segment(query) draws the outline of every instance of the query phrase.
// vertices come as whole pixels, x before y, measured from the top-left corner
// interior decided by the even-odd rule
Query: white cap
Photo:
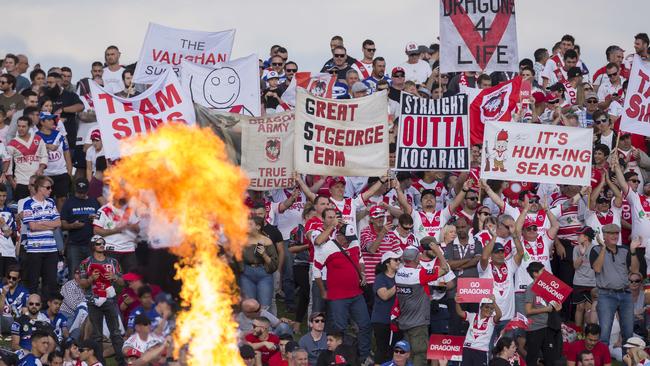
[[[647,347],[645,341],[638,337],[629,337],[627,341],[623,346],[623,348],[635,348],[640,347],[638,348],[643,348]]]
[[[274,78],[279,78],[279,74],[275,71],[272,71],[268,72],[267,76],[267,80]]]
[[[482,306],[484,304],[493,304],[493,303],[492,299],[488,298],[482,298],[480,302],[480,306]]]
[[[406,44],[405,51],[406,53],[410,55],[411,54],[420,54],[418,45],[414,42],[409,42]]]
[[[383,263],[390,259],[398,259],[402,256],[392,251],[388,251],[384,253],[381,258],[381,263]]]

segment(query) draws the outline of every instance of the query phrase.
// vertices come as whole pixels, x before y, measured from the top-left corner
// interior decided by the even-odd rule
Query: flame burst
[[[177,355],[180,346],[188,344],[187,365],[244,365],[239,355],[237,345],[237,325],[232,316],[232,305],[238,301],[234,275],[224,259],[219,258],[217,242],[223,242],[224,234],[226,251],[239,258],[247,236],[247,211],[242,198],[248,182],[240,170],[228,162],[223,142],[208,129],[200,129],[178,124],[171,124],[157,129],[155,133],[122,143],[130,153],[108,172],[111,192],[127,195],[134,198],[140,208],[147,207],[153,223],[173,223],[179,232],[182,242],[171,247],[170,251],[181,258],[176,267],[176,278],[184,282],[180,294],[184,307],[190,307],[179,314],[174,338]],[[157,227],[152,227],[150,231],[155,232]]]

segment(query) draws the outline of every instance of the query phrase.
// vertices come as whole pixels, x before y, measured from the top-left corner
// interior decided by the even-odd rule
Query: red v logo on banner
[[[490,60],[494,55],[494,53],[490,55],[489,60],[484,57],[480,57],[479,52],[484,55],[484,46],[494,46],[498,45],[509,23],[509,20],[512,14],[503,12],[498,12],[494,18],[489,31],[485,32],[485,41],[479,32],[475,30],[475,26],[470,18],[466,13],[465,9],[459,6],[463,10],[450,15],[449,16],[460,35],[479,66],[483,71]],[[442,0],[442,3],[446,13],[451,13],[450,6],[451,2]]]

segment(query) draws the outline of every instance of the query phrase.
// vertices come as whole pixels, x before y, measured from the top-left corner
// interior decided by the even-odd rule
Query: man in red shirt
[[[245,341],[256,351],[261,353],[262,365],[269,365],[269,359],[279,352],[279,348],[280,340],[278,336],[271,334],[269,330],[271,325],[269,319],[262,317],[258,317],[253,322],[253,331],[245,336]]]
[[[589,351],[593,354],[595,366],[610,366],[612,362],[608,346],[599,341],[601,330],[599,325],[595,324],[587,324],[584,329],[585,339],[572,342],[568,345],[566,352],[567,366],[576,366],[578,359],[578,355],[585,350]]]

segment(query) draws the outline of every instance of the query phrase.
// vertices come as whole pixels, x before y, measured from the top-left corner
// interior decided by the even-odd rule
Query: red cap
[[[533,226],[537,226],[537,223],[531,220],[527,219],[524,221],[523,228],[525,228]]]
[[[129,272],[124,275],[123,278],[126,281],[133,281],[142,280],[143,278],[141,275],[133,272]]]
[[[94,129],[96,130],[93,130],[90,136],[90,138],[92,141],[97,140],[101,140],[101,134],[99,129]]]
[[[545,101],[548,102],[558,101],[559,99],[560,98],[556,96],[552,93],[550,93],[546,95]]]
[[[401,72],[401,73],[405,74],[405,70],[401,67],[397,66],[399,67],[394,67],[391,72],[391,76],[395,75],[397,72]]]
[[[371,218],[381,218],[385,217],[386,213],[386,210],[382,207],[378,205],[377,205],[370,207],[369,213]]]
[[[331,177],[329,184],[329,188],[331,188],[335,185],[339,183],[342,183],[345,187],[346,182],[344,177],[340,176],[336,177]]]

